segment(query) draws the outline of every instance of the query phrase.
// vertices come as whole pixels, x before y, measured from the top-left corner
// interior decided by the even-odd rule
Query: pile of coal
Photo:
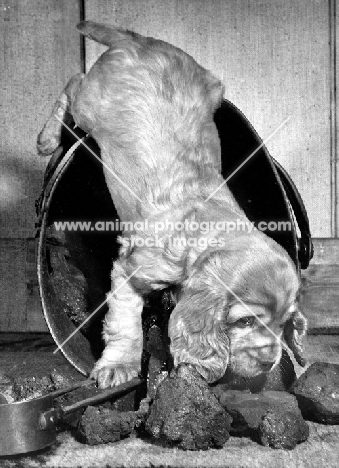
[[[339,365],[334,363],[316,362],[311,365],[300,377],[294,386],[292,391],[297,398],[300,408],[305,419],[326,424],[339,424]]]
[[[51,391],[55,389],[51,377],[46,375],[46,376],[19,377],[17,377],[14,381],[12,389],[13,393],[15,396],[15,401],[25,401],[40,397],[47,394]]]
[[[261,422],[258,428],[258,436],[260,441],[263,445],[278,449],[283,449],[292,450],[299,443],[306,441],[309,436],[309,429],[306,423],[301,416],[297,416],[296,413],[289,411],[285,412],[280,409],[280,411],[271,410],[266,413]]]
[[[231,432],[243,435],[248,436],[266,446],[269,446],[273,448],[292,449],[299,443],[307,440],[309,433],[309,429],[301,414],[296,398],[292,395],[285,392],[269,391],[254,394],[249,391],[223,390],[222,387],[215,387],[214,392],[220,403],[233,418]]]
[[[156,439],[167,445],[173,445],[185,450],[206,450],[210,448],[221,448],[229,438],[229,433],[231,418],[223,408],[210,390],[208,384],[192,366],[183,364],[169,374],[159,385],[145,425],[146,431]]]
[[[48,371],[32,372],[32,375],[21,375],[13,377],[0,378],[0,392],[5,395],[9,403],[30,400],[46,395],[55,390],[66,387],[74,382],[78,376],[76,372],[65,372],[62,367],[60,370],[54,369],[50,372]]]
[[[101,392],[93,383],[78,388],[70,392],[64,394],[54,399],[54,406],[58,407],[59,406],[65,407],[66,406],[70,406],[80,401],[91,397],[96,395]],[[85,409],[80,409],[64,416],[57,426],[57,430],[64,430],[68,429],[77,428]],[[75,382],[60,378],[59,374],[60,382],[64,382],[64,385],[58,386],[57,389],[61,389],[66,388]],[[111,403],[108,402],[102,406],[107,406],[111,407]]]
[[[94,384],[90,385],[86,385],[63,395],[54,400],[54,406],[69,406],[86,399],[101,394],[102,390],[98,389]],[[119,398],[110,400],[100,404],[100,408],[105,408],[105,409],[123,413],[130,411],[134,411],[136,407],[135,403],[137,390],[132,390],[132,391],[124,395],[119,396]],[[58,424],[58,429],[62,430],[66,429],[77,428],[84,413],[84,409],[80,409],[63,417],[62,421]]]
[[[137,418],[136,412],[121,412],[102,406],[95,407],[93,406],[88,406],[82,416],[78,430],[79,437],[82,442],[91,445],[103,444],[111,442],[115,442],[127,437],[133,432]]]
[[[133,431],[138,415],[134,412],[137,407],[138,395],[139,388],[130,392],[113,399],[105,402],[96,407],[90,406],[84,410],[83,408],[64,416],[63,420],[59,423],[57,429],[61,430],[70,429],[77,435],[81,442],[91,445],[116,441],[128,436]],[[86,399],[102,393],[102,390],[97,388],[93,381],[74,390],[57,397],[54,402],[55,406],[69,406]],[[69,373],[59,369],[50,375],[56,388],[66,388],[74,383],[74,377],[70,378]],[[79,377],[75,380],[79,381]]]

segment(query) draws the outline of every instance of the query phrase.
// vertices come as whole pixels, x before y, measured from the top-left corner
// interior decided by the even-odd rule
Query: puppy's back
[[[90,38],[109,47],[93,66],[84,79],[79,93],[73,105],[73,112],[79,125],[93,135],[101,147],[102,152],[127,183],[132,183],[137,192],[139,187],[145,197],[145,187],[152,186],[152,181],[156,181],[156,191],[163,195],[170,189],[175,173],[187,174],[196,179],[201,177],[205,167],[220,171],[220,144],[213,120],[214,111],[220,104],[223,93],[223,85],[211,73],[196,63],[193,58],[181,50],[165,42],[141,35],[112,26],[86,21],[77,25],[80,32]],[[180,186],[175,192],[180,194]]]

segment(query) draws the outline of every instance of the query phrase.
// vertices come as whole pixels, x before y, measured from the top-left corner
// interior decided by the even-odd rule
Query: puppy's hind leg
[[[104,331],[103,333],[106,346],[101,357],[96,363],[90,376],[96,379],[100,388],[104,388],[119,385],[132,379],[137,376],[141,369],[141,357],[143,345],[143,341],[142,322],[141,318],[143,307],[143,298],[136,292],[131,284],[127,280],[127,276],[121,264],[117,261],[114,266],[112,273],[112,289],[109,295],[108,303],[109,309],[104,322]]]
[[[70,125],[73,119],[71,112],[71,106],[79,86],[84,74],[78,73],[72,77],[57,100],[54,106],[51,114],[40,133],[37,140],[37,147],[39,155],[46,156],[52,154],[60,144],[63,125],[60,120],[64,122],[66,125]]]

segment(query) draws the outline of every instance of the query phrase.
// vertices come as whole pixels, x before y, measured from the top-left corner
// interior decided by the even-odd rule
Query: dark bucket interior
[[[73,152],[73,156],[61,171],[58,163],[76,139],[66,131],[64,138],[64,148],[53,169],[49,169],[47,179],[52,188],[44,193],[46,208],[41,216],[41,226],[39,242],[38,271],[40,290],[45,318],[57,345],[62,344],[76,328],[102,304],[110,287],[110,273],[113,261],[118,255],[117,232],[93,229],[95,222],[112,221],[118,217],[105,182],[101,164],[82,144]],[[238,202],[252,222],[291,221],[292,231],[267,231],[267,233],[286,249],[298,268],[296,233],[286,195],[271,159],[263,146],[242,168],[231,177],[228,184]],[[226,179],[261,144],[261,140],[241,112],[225,100],[214,116],[222,146],[222,171]],[[102,319],[108,309],[103,305],[84,326],[65,343],[62,350],[67,359],[82,373],[87,374],[102,350],[101,329]],[[144,326],[159,320],[165,328],[171,307],[167,294],[157,293],[150,298],[144,313]],[[62,221],[86,221],[91,223],[89,230],[60,231],[56,229],[54,223]],[[98,147],[90,137],[85,142],[96,154],[100,154]]]

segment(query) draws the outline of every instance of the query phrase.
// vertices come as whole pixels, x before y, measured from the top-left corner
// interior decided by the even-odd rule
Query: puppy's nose
[[[275,363],[275,361],[260,361],[260,365],[261,369],[265,372],[269,372],[267,371],[271,370]]]

